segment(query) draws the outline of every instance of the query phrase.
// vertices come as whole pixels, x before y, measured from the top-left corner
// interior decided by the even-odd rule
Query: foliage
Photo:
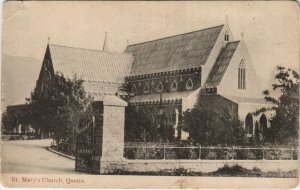
[[[2,115],[2,124],[1,126],[2,132],[6,130],[7,131],[11,131],[13,130],[13,126],[16,126],[18,124],[18,120],[16,115],[11,113],[5,112],[3,112]]]
[[[93,140],[92,138],[94,138],[91,136],[100,135],[93,131],[92,131],[94,123],[93,124],[93,120],[96,120],[96,117],[94,117],[96,112],[95,107],[99,109],[98,110],[101,108],[97,107],[96,106],[96,102],[93,102],[92,104],[87,107],[87,108],[81,116],[79,120],[78,130],[79,130],[76,136],[76,139],[78,148],[90,148]],[[98,114],[98,117],[100,117],[100,114]],[[97,122],[98,126],[100,125]]]
[[[75,143],[75,136],[78,130],[80,118],[82,118],[82,116],[87,107],[90,105],[91,99],[85,92],[82,85],[83,84],[83,80],[77,78],[75,75],[73,79],[66,79],[62,74],[56,73],[51,80],[44,84],[43,90],[40,90],[38,85],[31,94],[31,98],[26,100],[31,114],[31,119],[33,126],[36,130],[42,137],[46,134],[53,133],[53,138],[56,142],[58,144],[62,142],[68,145],[68,149],[74,149]]]
[[[144,142],[155,141],[157,138],[158,132],[156,127],[152,127],[150,123],[151,123],[150,117],[149,116],[146,112],[139,110],[138,110],[134,107],[130,106],[126,108],[125,125],[125,141],[133,141]]]
[[[14,127],[15,127],[19,124],[23,124],[25,125],[30,124],[29,117],[29,113],[27,108],[26,106],[21,108],[17,108],[12,111],[7,111],[2,113],[2,123],[1,127],[3,131],[12,131]]]
[[[234,166],[228,166],[230,165],[226,164],[221,168],[220,168],[216,171],[210,173],[210,175],[215,176],[260,176],[262,175],[262,171],[259,168],[255,167],[251,170],[244,168],[241,166],[237,164],[232,165]]]
[[[223,115],[213,111],[209,111],[200,107],[195,108],[184,112],[183,120],[184,118],[182,129],[188,132],[190,140],[203,146],[212,146],[220,144],[227,145],[237,145],[235,144],[242,145],[244,137],[244,133],[241,122],[235,117],[231,115],[225,110],[223,111]]]
[[[275,74],[275,78],[276,82],[272,85],[273,87],[273,91],[279,90],[281,94],[279,98],[272,97],[269,91],[267,90],[264,91],[265,97],[266,100],[275,104],[277,106],[272,109],[275,109],[276,113],[275,117],[271,121],[271,125],[274,132],[274,139],[276,143],[290,143],[294,145],[298,144],[299,119],[299,75],[296,71],[279,66],[277,68],[277,73]]]

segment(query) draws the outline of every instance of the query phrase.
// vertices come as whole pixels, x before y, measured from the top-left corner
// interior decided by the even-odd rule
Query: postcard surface
[[[294,188],[298,185],[299,125],[299,8],[297,2],[285,1],[214,1],[167,2],[69,1],[8,1],[3,4],[1,79],[1,184],[6,187],[75,188],[249,188],[253,189]]]

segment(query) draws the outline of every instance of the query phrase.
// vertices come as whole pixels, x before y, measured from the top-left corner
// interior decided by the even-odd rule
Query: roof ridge
[[[185,33],[178,34],[174,35],[161,38],[155,39],[156,40],[151,40],[143,42],[133,44],[126,46],[128,47],[137,45],[146,43],[151,42],[162,40],[170,38],[179,36],[183,35],[190,34],[206,30],[215,28],[220,27],[225,25],[226,24],[222,24],[220,25],[214,26],[206,28],[205,28],[198,30]]]
[[[130,53],[122,52],[114,52],[102,50],[90,49],[86,48],[74,47],[64,45],[52,44],[49,43],[48,45],[62,47],[66,48],[75,49],[87,50],[101,52],[107,53],[118,54],[122,54],[131,55]]]

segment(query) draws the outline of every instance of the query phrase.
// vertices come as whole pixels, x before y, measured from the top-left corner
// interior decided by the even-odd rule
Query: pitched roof
[[[211,70],[207,80],[206,85],[208,87],[214,87],[219,85],[227,69],[231,59],[233,56],[239,44],[239,41],[234,41],[236,42],[228,42],[224,48],[221,51],[216,61]]]
[[[64,76],[69,78],[73,78],[75,74],[80,78],[85,81],[83,85],[86,91],[91,94],[95,95],[104,94],[114,94],[120,90],[125,82],[125,76],[128,76],[130,71],[133,59],[133,55],[122,53],[116,53],[96,50],[68,47],[50,44],[49,46],[53,67],[55,72],[61,72]]]
[[[134,59],[130,75],[131,76],[162,72],[186,69],[191,68],[198,67],[205,64],[213,48],[222,29],[224,25],[218,26],[201,30],[160,39],[137,44],[132,45],[128,46],[125,52],[130,53],[134,56]]]
[[[194,90],[192,91],[186,91],[178,92],[164,93],[163,92],[162,97],[160,97],[160,94],[151,94],[141,95],[135,96],[130,98],[128,102],[133,103],[144,103],[155,102],[157,103],[161,100],[159,99],[162,98],[163,101],[169,101],[182,100],[182,99],[187,97],[196,91]]]
[[[63,73],[67,77],[72,78],[75,74],[79,77],[86,81],[114,82],[117,83],[124,83],[125,77],[129,74],[131,66],[133,60],[133,56],[129,54],[121,53],[116,53],[103,51],[77,48],[55,45],[50,44],[49,46],[54,70]]]

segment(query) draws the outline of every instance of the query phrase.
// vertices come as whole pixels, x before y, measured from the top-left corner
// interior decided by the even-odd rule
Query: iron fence
[[[187,147],[165,146],[167,145],[159,146],[124,146],[124,157],[128,159],[163,159],[161,160],[171,159],[206,160],[298,160],[298,148],[279,148],[263,147],[259,148],[245,147],[211,147],[191,146]]]

